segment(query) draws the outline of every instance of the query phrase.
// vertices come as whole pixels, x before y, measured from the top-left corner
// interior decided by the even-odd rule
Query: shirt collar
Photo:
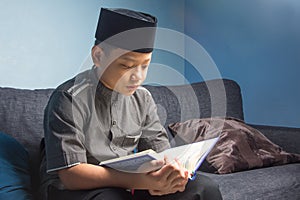
[[[99,75],[99,68],[95,66],[93,66],[92,70],[93,72],[94,80],[98,82],[97,84],[96,93],[98,97],[106,100],[107,101],[111,101],[111,103],[116,102],[121,100],[126,96],[122,94],[106,87],[100,80]]]

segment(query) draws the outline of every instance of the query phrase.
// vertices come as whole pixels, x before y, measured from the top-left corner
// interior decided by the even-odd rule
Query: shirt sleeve
[[[44,121],[45,141],[46,152],[47,168],[47,173],[72,166],[81,163],[87,163],[86,150],[84,144],[85,138],[82,129],[84,123],[83,121],[84,117],[82,111],[80,111],[80,107],[78,102],[74,99],[72,95],[66,92],[62,91],[55,91],[51,97],[45,111]]]
[[[162,125],[159,119],[157,112],[157,108],[155,103],[150,93],[148,92],[150,94],[147,94],[146,99],[146,115],[143,128],[142,131],[142,135],[140,139],[139,146],[139,150],[153,149],[157,152],[160,152],[166,149],[170,148],[170,145],[167,133],[165,129]]]

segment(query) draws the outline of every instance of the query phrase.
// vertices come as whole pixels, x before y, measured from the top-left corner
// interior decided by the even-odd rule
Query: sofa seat
[[[221,175],[217,174],[207,173],[203,172],[206,176],[210,177],[218,183],[224,200],[263,200],[267,199],[274,200],[296,200],[300,199],[300,164],[299,163],[295,164],[289,164],[285,165],[262,168]]]

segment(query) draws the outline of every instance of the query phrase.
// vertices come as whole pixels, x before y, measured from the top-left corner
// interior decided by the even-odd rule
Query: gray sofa
[[[167,130],[170,123],[183,121],[188,119],[197,118],[205,118],[217,116],[228,116],[244,120],[243,111],[242,98],[239,85],[235,81],[224,79],[205,81],[189,85],[171,86],[145,86],[151,93],[158,107],[158,113],[162,122],[165,126]],[[39,145],[43,135],[43,111],[51,94],[54,89],[44,89],[32,90],[8,88],[0,88],[0,131],[8,134],[12,136],[16,139],[26,148],[29,153],[32,184],[32,192],[37,200],[39,183]],[[222,175],[200,171],[218,182],[224,200],[230,200],[239,199],[243,200],[260,199],[284,200],[300,199],[300,163],[283,165],[250,170]],[[300,153],[300,128],[295,128],[255,125],[250,125],[259,130],[273,142],[281,147],[286,151],[296,153]],[[175,145],[180,143],[180,139],[176,138],[172,138],[172,134],[169,132],[171,144]]]

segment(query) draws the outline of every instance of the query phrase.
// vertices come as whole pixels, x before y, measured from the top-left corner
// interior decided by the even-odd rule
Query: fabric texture
[[[39,163],[40,165],[39,148],[41,139],[43,136],[43,121],[44,109],[51,94],[54,89],[39,89],[33,90],[25,89],[3,88],[0,87],[0,130],[16,139],[26,149],[29,154],[30,170],[32,181],[33,192],[35,197],[39,196],[38,195],[38,188],[40,184],[39,177]]]
[[[96,32],[94,37],[99,41],[104,42],[113,46],[132,51],[143,53],[149,53],[153,51],[154,41],[156,32],[157,20],[155,17],[148,14],[126,9],[113,9],[101,8]],[[114,21],[119,23],[110,23]]]
[[[300,140],[300,129],[298,128],[288,127],[270,126],[266,125],[262,125],[248,124],[250,126],[260,131],[261,132],[269,139],[274,143],[278,145],[284,149],[285,151],[300,154],[299,142]]]
[[[23,147],[20,143],[10,136],[6,134],[0,132],[0,199],[11,199],[24,200],[28,200],[32,199],[31,193],[31,180],[29,170],[29,159],[27,151]]]
[[[225,174],[219,174],[208,173],[200,172],[212,179],[216,182],[220,184],[220,189],[222,194],[223,200],[296,200],[300,199],[300,162],[295,164],[290,164],[270,167],[250,170],[240,172]]]
[[[182,123],[174,123],[169,126],[173,133],[181,138],[188,143],[196,142],[218,136],[220,137],[216,145],[207,157],[207,161],[211,166],[215,168],[217,173],[223,174],[241,171],[251,169],[291,163],[300,162],[300,154],[289,153],[285,151],[280,147],[273,143],[257,130],[247,125],[242,121],[231,118],[207,118],[205,119],[196,119],[188,120]]]
[[[158,110],[158,114],[161,122],[167,130],[171,141],[172,146],[178,145],[183,142],[177,137],[173,139],[171,134],[168,129],[168,124],[190,119],[197,118],[220,117],[224,117],[228,116],[244,120],[242,104],[242,99],[240,87],[236,82],[226,79],[217,79],[215,80],[210,80],[205,82],[201,82],[183,85],[173,86],[157,86],[145,85],[144,87],[150,91],[157,106]]]

